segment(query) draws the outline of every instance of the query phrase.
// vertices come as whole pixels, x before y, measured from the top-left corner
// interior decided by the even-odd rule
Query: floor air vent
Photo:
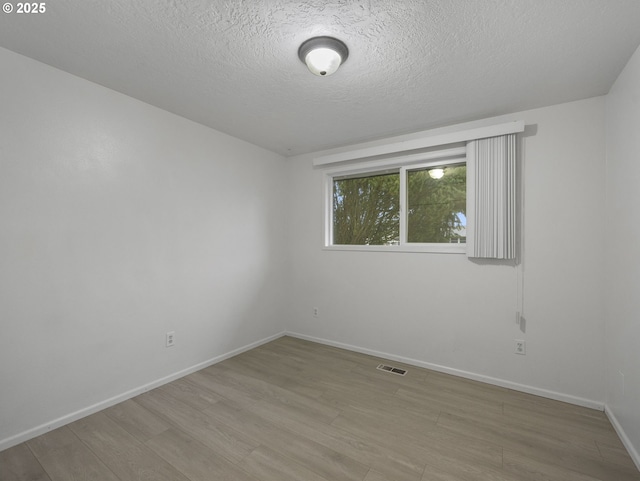
[[[407,371],[403,369],[398,368],[391,366],[381,364],[377,366],[377,369],[380,370],[390,372],[399,375],[403,376],[405,375]]]

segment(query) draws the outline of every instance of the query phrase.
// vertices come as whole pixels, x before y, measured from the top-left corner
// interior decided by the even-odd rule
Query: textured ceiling
[[[234,0],[50,0],[45,14],[0,14],[0,46],[25,55],[211,127],[288,156],[336,146],[605,94],[640,42],[640,0],[344,0],[340,1]],[[318,34],[340,37],[350,48],[349,60],[331,77],[312,76],[296,55],[301,42]]]

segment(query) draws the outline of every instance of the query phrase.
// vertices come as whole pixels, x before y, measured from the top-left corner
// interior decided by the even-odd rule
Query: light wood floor
[[[132,480],[201,481],[233,480],[250,481],[395,481],[508,480],[615,481],[640,480],[640,475],[603,413],[389,361],[392,365],[408,369],[406,377],[375,370],[381,359],[291,338],[284,337],[0,453],[0,480],[5,481],[128,481]]]

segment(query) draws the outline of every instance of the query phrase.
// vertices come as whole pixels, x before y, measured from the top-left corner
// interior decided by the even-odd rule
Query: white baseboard
[[[51,421],[32,428],[0,441],[0,451],[4,450],[60,427],[95,413],[143,393],[202,369],[259,346],[272,341],[285,335],[285,331],[277,334],[249,344],[195,365],[169,375],[100,402],[60,417]]]
[[[492,377],[413,359],[388,353],[373,350],[343,343],[287,331],[285,335],[310,341],[391,360],[469,379],[543,397],[589,408],[602,411],[604,410],[604,402],[597,401],[552,391],[547,390]]]
[[[637,450],[633,445],[613,412],[608,405],[605,405],[605,412],[608,418],[613,426],[615,430],[639,471],[640,469],[640,455]]]

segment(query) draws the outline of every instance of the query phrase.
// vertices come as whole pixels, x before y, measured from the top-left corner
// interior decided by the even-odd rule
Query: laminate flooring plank
[[[24,442],[0,453],[0,481],[52,481],[46,473],[27,445]]]
[[[594,455],[602,453],[598,448],[597,442],[606,443],[612,439],[612,433],[607,429],[595,428],[566,419],[561,416],[552,416],[535,413],[520,412],[516,414],[506,413],[500,418],[495,418],[496,421],[517,432],[521,432],[547,439],[552,439],[554,443],[566,443],[592,453]]]
[[[287,352],[293,351],[302,357],[310,360],[314,362],[322,362],[329,366],[333,365],[342,369],[346,369],[361,364],[369,364],[371,357],[358,353],[351,352],[346,350],[327,345],[286,336],[275,341],[274,342],[277,347],[284,346]]]
[[[85,444],[81,442],[69,428],[65,426],[28,441],[28,445],[52,481],[121,481]]]
[[[531,412],[547,415],[561,416],[565,419],[575,421],[577,425],[582,425],[599,427],[609,429],[613,429],[606,415],[601,411],[542,397],[515,391],[509,391],[509,397],[504,400],[505,412],[509,411],[509,407],[516,407]]]
[[[406,444],[422,441],[426,439],[425,433],[436,428],[436,421],[428,421],[422,424],[414,424],[414,419],[408,418],[404,420],[397,416],[392,418],[389,417],[377,416],[375,412],[367,412],[351,410],[344,410],[342,414],[335,419],[331,426],[340,428],[353,433],[362,437],[366,437],[372,440],[379,439],[384,440],[385,444],[390,444],[402,446]]]
[[[427,403],[418,403],[407,400],[393,394],[379,393],[358,390],[340,391],[329,389],[319,399],[342,411],[347,410],[368,410],[376,412],[383,416],[396,416],[398,415],[416,417],[423,419],[429,419],[435,422],[440,414],[440,408],[431,406]]]
[[[351,433],[306,416],[294,416],[286,406],[274,402],[264,401],[253,406],[251,411],[294,432],[302,434],[327,447],[342,453],[363,464],[395,477],[419,481],[424,468],[424,463],[419,460],[411,458],[401,452],[382,446],[377,442],[368,442]]]
[[[526,449],[537,447],[552,452],[557,451],[580,457],[601,458],[600,454],[594,441],[576,436],[565,436],[544,428],[539,428],[534,425],[522,425],[505,421],[503,417],[487,415],[483,417],[469,416],[461,416],[443,412],[438,420],[438,424],[443,427],[459,433],[466,433],[470,436],[487,441],[500,442],[507,447]]]
[[[491,443],[481,446],[475,442],[471,446],[467,445],[463,436],[438,436],[437,432],[418,436],[414,433],[408,434],[400,430],[394,431],[390,430],[390,425],[379,426],[364,418],[357,419],[350,416],[340,416],[332,425],[341,428],[362,438],[366,441],[379,444],[390,450],[403,453],[413,459],[418,460],[426,464],[444,469],[448,466],[464,463],[470,463],[479,469],[490,470],[500,469],[502,464],[502,448]]]
[[[610,463],[623,467],[632,471],[637,468],[635,464],[629,455],[621,441],[617,440],[612,440],[608,442],[595,441],[597,446],[603,459]]]
[[[259,444],[243,433],[237,431],[219,422],[210,416],[174,399],[166,393],[160,392],[154,390],[137,397],[135,401],[151,411],[162,417],[175,427],[187,433],[213,450],[233,462],[238,462],[251,453]]]
[[[189,405],[198,410],[205,410],[224,398],[207,388],[192,381],[189,377],[185,377],[160,387],[158,389],[180,399],[184,403]]]
[[[167,430],[170,426],[159,417],[144,408],[131,399],[130,399],[104,410],[105,414],[117,423],[128,432],[142,442]]]
[[[482,417],[476,416],[452,414],[443,409],[440,424],[449,423],[460,423],[466,426],[479,428],[491,439],[501,436],[505,439],[510,439],[521,444],[534,445],[544,444],[559,447],[577,454],[587,454],[594,457],[600,457],[594,438],[587,432],[581,429],[577,429],[574,424],[570,430],[559,421],[555,427],[553,423],[544,423],[533,414],[530,418],[524,417],[512,417],[501,414],[485,413]]]
[[[294,343],[280,342],[282,340],[278,340],[261,346],[265,352],[270,353],[280,358],[279,362],[302,371],[309,368],[314,369],[318,366],[318,361],[322,360],[323,363],[330,368],[339,368],[344,369],[355,365],[355,363],[348,363],[343,360],[330,358],[322,354],[318,354],[312,350],[306,349]]]
[[[238,362],[235,359],[228,363],[228,373],[241,374],[261,379],[262,377],[267,376],[270,383],[274,385],[302,395],[318,398],[325,390],[317,383],[317,373],[311,368],[303,370],[299,369],[291,370],[287,367],[286,369],[281,369],[279,365],[273,364],[269,364],[268,372],[255,369],[264,363],[257,363],[257,366],[251,364],[256,360]]]
[[[439,425],[456,432],[495,443],[502,443],[505,449],[521,453],[536,459],[571,470],[603,479],[613,479],[617,481],[636,480],[640,479],[640,472],[632,473],[618,466],[606,462],[597,451],[597,447],[585,449],[584,444],[578,445],[571,440],[565,440],[548,436],[542,436],[537,433],[528,433],[510,426],[503,425],[492,421],[487,422],[479,418],[461,417],[444,413],[438,421]]]
[[[422,481],[531,481],[522,477],[518,474],[505,472],[504,470],[487,467],[463,460],[457,460],[442,460],[439,465],[427,465],[423,475]],[[542,478],[538,481],[551,481]]]
[[[396,425],[392,420],[384,419],[378,419],[375,415],[344,411],[331,425],[355,435],[372,443],[377,443],[389,449],[405,453],[413,459],[424,459],[425,451],[425,445],[429,440],[428,431],[436,429],[436,423],[425,425],[422,429],[412,428],[407,432],[407,422]]]
[[[460,377],[445,373],[431,370],[426,370],[428,373],[423,383],[426,387],[450,392],[462,395],[467,394],[493,401],[503,402],[506,399],[511,399],[516,391],[503,387],[485,383],[477,380]],[[531,395],[522,393],[526,396]]]
[[[303,366],[322,366],[329,370],[348,370],[358,365],[362,360],[357,360],[344,355],[346,351],[314,343],[288,337],[284,337],[274,341],[272,349],[281,352],[283,356],[291,356],[295,359],[300,360]],[[267,345],[271,348],[272,344]]]
[[[529,424],[537,426],[541,429],[553,430],[567,436],[576,435],[605,443],[617,441],[618,436],[603,412],[597,417],[590,415],[586,416],[573,410],[574,416],[562,410],[533,410],[526,407],[516,406],[509,403],[504,403],[503,412],[506,422],[515,422],[522,425]]]
[[[264,380],[238,373],[219,376],[228,382],[233,383],[240,389],[244,389],[249,393],[259,393],[262,399],[272,399],[277,400],[287,405],[296,410],[305,412],[309,415],[328,423],[337,417],[340,411],[334,408],[327,403],[319,402],[318,400],[301,395],[274,385],[269,384],[268,377]]]
[[[445,456],[452,459],[473,460],[477,460],[480,465],[489,466],[493,468],[501,468],[503,460],[503,448],[501,444],[482,441],[465,435],[455,434],[436,425],[436,428],[427,433],[427,438],[422,447],[429,452],[429,458],[425,458],[425,463],[434,456]]]
[[[322,381],[332,381],[342,374],[319,363],[313,363],[302,369],[284,369],[275,364],[270,364],[250,357],[245,353],[226,362],[230,373],[243,375],[267,381],[271,385],[312,397],[319,397],[326,388]]]
[[[279,384],[277,375],[270,376],[264,372],[249,368],[240,363],[228,364],[228,369],[221,373],[217,373],[211,376],[214,381],[220,385],[232,388],[254,399],[258,400],[268,396],[274,396],[279,389],[282,389]]]
[[[209,389],[223,398],[241,406],[248,407],[262,399],[263,395],[255,392],[246,392],[237,382],[233,380],[233,376],[229,377],[229,370],[213,370],[208,368],[189,375],[189,380],[202,386]]]
[[[400,409],[383,411],[376,410],[369,407],[356,406],[342,410],[340,417],[345,418],[358,423],[364,426],[369,426],[381,435],[386,433],[389,438],[396,436],[403,438],[408,438],[418,440],[426,439],[429,432],[436,429],[439,414],[429,413],[425,415],[418,415],[408,412],[404,412]],[[337,421],[334,425],[339,425],[341,421]]]
[[[564,467],[541,461],[514,451],[504,450],[504,467],[505,471],[519,475],[526,480],[535,481],[541,480],[574,481],[606,481],[606,479],[599,478],[572,470]]]
[[[259,481],[259,478],[251,476],[234,463],[219,455],[213,450],[181,431],[172,428],[147,441],[146,445],[162,458],[168,462],[192,481]]]
[[[364,479],[364,481],[412,481],[417,478],[409,476],[404,476],[401,474],[389,475],[372,468],[367,474]],[[422,475],[416,479],[420,480],[422,479]]]
[[[321,372],[313,373],[308,373],[309,378],[314,380],[318,387],[327,390],[331,390],[348,393],[353,392],[375,396],[382,394],[394,395],[401,386],[394,384],[374,384],[371,379],[356,372],[351,371],[329,372],[321,369]]]
[[[282,388],[295,393],[308,397],[316,399],[320,398],[324,393],[325,389],[312,381],[309,381],[307,377],[305,377],[298,379],[290,379],[285,382],[281,385]]]
[[[219,403],[214,407],[206,411],[220,421],[250,436],[261,444],[290,458],[296,460],[312,471],[328,479],[338,479],[348,481],[361,481],[369,468],[345,454],[329,448],[302,434],[290,431],[283,427],[277,422],[271,422],[252,412],[234,408],[223,403]]]
[[[287,374],[285,370],[274,365],[269,365],[262,361],[253,358],[245,357],[242,354],[235,358],[225,361],[225,365],[228,369],[229,375],[241,375],[253,377],[257,379],[269,379],[269,384],[274,387],[281,387],[294,379],[300,378],[299,373],[291,374]]]
[[[68,426],[82,442],[86,445],[123,481],[190,481],[185,476],[143,444],[103,413],[101,412],[76,421]]]
[[[427,385],[419,387],[415,386],[399,388],[396,394],[398,397],[414,403],[421,403],[434,409],[442,410],[445,409],[452,413],[473,414],[480,416],[486,413],[502,414],[503,408],[502,403],[494,400],[488,400],[471,395],[467,395],[448,392],[446,390],[430,388]]]
[[[250,367],[255,368],[259,371],[263,371],[281,372],[286,375],[290,375],[295,376],[301,374],[308,366],[313,366],[314,362],[308,355],[304,357],[300,356],[296,356],[288,357],[286,352],[284,352],[276,345],[271,347],[264,345],[254,349],[243,353],[224,361],[225,365],[230,365],[238,363],[244,363]]]
[[[318,356],[319,359],[327,360],[332,359],[352,363],[356,365],[369,366],[372,362],[376,364],[382,363],[389,364],[398,364],[400,368],[404,364],[394,361],[343,349],[325,344],[318,343],[290,337],[285,337],[278,340],[284,342],[289,342],[297,349],[303,351],[307,351]]]
[[[275,346],[271,348],[266,344],[255,349],[248,351],[230,359],[231,362],[238,361],[245,361],[260,364],[268,367],[270,371],[275,371],[282,372],[287,375],[296,376],[300,375],[308,367],[313,364],[308,358],[306,359],[300,356],[290,355]]]
[[[257,368],[259,363],[256,364],[256,368],[251,367],[244,362],[233,359],[233,363],[228,364],[228,371],[216,376],[216,380],[223,382],[225,381],[242,391],[262,398],[266,396],[277,396],[282,389],[281,385],[285,384],[292,379],[273,372],[269,372],[269,369],[262,370]]]
[[[338,480],[328,479],[318,475],[295,460],[286,457],[266,447],[261,446],[254,451],[240,463],[240,467],[262,481],[336,481]]]

